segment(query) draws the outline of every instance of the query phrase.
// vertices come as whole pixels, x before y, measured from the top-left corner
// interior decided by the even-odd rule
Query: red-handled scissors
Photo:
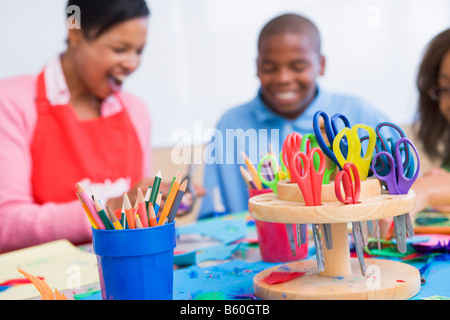
[[[321,205],[321,196],[322,182],[326,164],[324,155],[321,149],[316,147],[309,150],[308,155],[301,151],[294,153],[291,157],[289,165],[291,173],[291,179],[297,183],[303,195],[306,206],[312,206]],[[317,172],[314,166],[314,156],[315,153],[319,154],[320,162]]]
[[[301,141],[302,141],[302,137],[299,133],[295,132],[288,134],[283,144],[282,149],[282,160],[287,170],[289,176],[290,172],[290,158],[291,160],[292,155],[299,151],[300,151]]]
[[[345,204],[357,204],[359,199],[361,189],[359,172],[355,164],[348,162],[343,165],[343,170],[339,171],[335,178],[335,192],[337,199]],[[363,236],[362,225],[360,221],[352,222],[352,228],[355,248],[359,263],[362,275],[365,275],[364,254],[363,248],[364,246],[364,240]],[[341,182],[344,188],[345,198],[342,196],[341,189]]]
[[[321,205],[321,194],[323,177],[325,172],[326,161],[322,150],[318,146],[310,149],[307,155],[301,151],[297,152],[292,156],[290,161],[291,179],[297,183],[303,195],[304,201],[306,206],[316,206]],[[316,249],[316,257],[319,270],[323,271],[324,266],[323,259],[323,248],[321,239],[317,224],[313,224],[313,232]],[[329,224],[323,224],[325,242],[327,249],[331,250],[333,246],[332,242],[331,227]],[[317,171],[314,165],[314,157],[316,153],[319,155],[320,162]]]
[[[349,162],[344,164],[343,170],[338,172],[335,178],[335,193],[338,200],[346,204],[357,204],[360,196],[361,186],[359,172],[355,164]],[[341,181],[343,186],[345,195],[345,200],[342,195],[341,190]]]

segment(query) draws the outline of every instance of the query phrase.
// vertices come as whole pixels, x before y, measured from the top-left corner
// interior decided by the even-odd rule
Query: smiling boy
[[[346,115],[352,125],[359,123],[374,126],[388,119],[367,102],[357,97],[327,92],[317,85],[317,78],[325,74],[325,58],[321,52],[321,41],[318,29],[308,18],[295,14],[284,14],[269,21],[261,30],[258,41],[257,74],[260,81],[260,88],[255,98],[250,102],[229,110],[222,116],[217,125],[217,132],[223,133],[219,135],[230,140],[230,132],[246,132],[246,140],[231,136],[234,143],[223,141],[223,149],[215,150],[214,157],[226,155],[227,159],[235,159],[236,161],[224,163],[208,159],[205,169],[204,185],[208,193],[203,202],[199,217],[205,217],[220,211],[228,213],[248,210],[248,188],[242,176],[239,168],[243,161],[240,155],[242,151],[249,155],[252,163],[257,164],[261,154],[267,154],[270,143],[275,153],[280,152],[283,142],[288,134],[295,131],[301,134],[312,133],[312,122],[314,114],[318,111],[323,111],[331,115],[338,113]],[[252,133],[256,133],[257,141],[251,141]],[[217,134],[212,140],[217,144]]]

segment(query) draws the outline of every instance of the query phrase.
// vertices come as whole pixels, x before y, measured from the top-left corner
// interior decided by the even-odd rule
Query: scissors
[[[348,162],[355,164],[359,172],[361,180],[366,180],[369,173],[370,164],[371,164],[376,143],[377,140],[375,131],[371,126],[360,124],[356,124],[351,129],[347,127],[342,130],[337,134],[333,143],[333,148],[336,158],[342,167]],[[363,152],[360,138],[358,134],[359,128],[368,132],[368,144],[364,155]],[[348,144],[347,154],[345,156],[340,147],[341,141],[344,140],[344,136]]]
[[[375,129],[377,137],[376,151],[378,152],[385,151],[394,154],[395,144],[398,138],[406,138],[406,135],[402,129],[398,126],[392,123],[388,122],[383,122],[378,124]],[[411,177],[414,173],[414,162],[410,154],[410,150],[408,145],[406,150],[401,150],[405,152],[405,160],[403,165],[405,174],[407,177]],[[376,165],[376,171],[380,174],[386,175],[390,169],[389,164],[385,157],[380,157]],[[382,132],[382,127],[387,127],[393,129],[389,131],[392,134],[387,138]],[[393,138],[393,135],[398,136]]]
[[[335,192],[337,199],[345,204],[357,204],[359,199],[361,189],[359,172],[355,164],[349,162],[344,164],[343,170],[338,172],[335,179]],[[364,246],[364,241],[362,223],[358,221],[359,222],[352,222],[352,229],[355,248],[361,270],[363,276],[365,275],[364,254],[363,248]],[[342,196],[341,187],[341,182],[343,186],[345,198]]]
[[[375,176],[386,183],[389,193],[394,195],[407,194],[420,173],[420,161],[417,149],[409,139],[405,138],[400,138],[395,144],[394,153],[392,154],[386,151],[382,151],[376,154],[373,159],[372,168]],[[394,216],[394,223],[397,241],[397,248],[402,253],[406,252],[406,232],[411,237],[414,233],[411,220],[409,213],[408,213],[397,216]],[[407,150],[409,150],[408,145],[414,150],[417,161],[416,166],[414,166],[414,173],[412,177],[407,177],[405,174],[404,167],[405,163],[402,158],[402,145],[406,146],[404,149],[408,154]],[[376,170],[375,163],[379,157],[385,157],[389,164],[390,169],[386,175],[379,174]],[[410,153],[410,157],[414,163],[414,160]]]
[[[290,175],[290,169],[289,167],[290,163],[290,159],[293,154],[298,151],[300,151],[300,148],[302,137],[299,133],[295,132],[288,134],[283,144],[282,149],[282,161],[284,164],[286,168],[289,177]]]
[[[314,206],[321,205],[321,196],[322,184],[326,163],[324,154],[320,148],[314,147],[308,151],[308,155],[304,151],[299,151],[292,155],[290,165],[292,178],[297,184],[302,192],[306,207],[307,206]],[[328,250],[332,249],[332,243],[331,228],[330,224],[323,224],[326,246]],[[319,163],[319,168],[316,170],[313,163],[315,154],[318,154],[320,162]],[[315,229],[318,229],[313,225],[313,231],[317,234],[314,242],[319,241],[319,236]]]
[[[317,140],[314,134],[309,133],[305,135],[302,138],[300,146],[300,151],[302,151],[306,153],[311,149],[309,148],[319,147],[318,141]],[[322,183],[323,184],[329,184],[329,180],[331,175],[335,170],[336,166],[334,162],[331,162],[331,166],[329,169],[326,165],[325,167],[324,176]],[[320,164],[320,159],[318,155],[319,154],[315,154],[313,163],[316,170],[319,168]]]
[[[341,170],[342,168],[340,163],[336,158],[333,147],[333,143],[336,136],[340,131],[337,126],[338,120],[341,120],[345,127],[350,128],[350,122],[347,117],[340,113],[336,114],[330,118],[329,115],[322,111],[315,112],[313,119],[313,128],[315,136],[320,147],[327,157],[331,159],[339,168]],[[327,139],[330,146],[328,146],[326,141],[325,141],[321,131],[320,118],[322,118]],[[347,149],[347,144],[345,140],[341,140],[341,147],[345,154]]]
[[[272,189],[274,193],[277,193],[277,186],[280,179],[279,176],[279,168],[277,163],[277,159],[271,154],[268,154],[261,159],[258,165],[257,170],[258,175],[262,183]]]

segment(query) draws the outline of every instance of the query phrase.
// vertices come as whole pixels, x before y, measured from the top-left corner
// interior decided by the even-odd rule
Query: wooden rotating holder
[[[277,284],[269,284],[264,281],[265,277],[274,271],[282,271],[278,266],[270,268],[259,273],[254,277],[254,290],[257,297],[267,300],[299,300],[309,299],[313,300],[326,299],[338,300],[377,299],[381,300],[406,299],[411,298],[420,291],[420,274],[418,269],[404,263],[381,259],[364,259],[366,274],[362,275],[357,258],[351,258],[348,237],[348,229],[347,224],[351,222],[376,220],[395,216],[407,213],[415,208],[415,194],[412,189],[407,195],[392,195],[383,193],[379,180],[374,178],[369,178],[365,181],[361,181],[361,194],[358,204],[343,204],[336,199],[334,188],[334,181],[322,186],[322,206],[305,206],[300,189],[295,183],[280,181],[278,185],[278,193],[269,193],[256,196],[249,199],[249,212],[254,219],[273,223],[310,224],[320,224],[327,223],[331,224],[333,248],[329,250],[323,245],[325,270],[320,272],[315,259],[298,261],[285,264],[283,269],[287,268],[291,271],[306,272],[302,276],[286,282]]]

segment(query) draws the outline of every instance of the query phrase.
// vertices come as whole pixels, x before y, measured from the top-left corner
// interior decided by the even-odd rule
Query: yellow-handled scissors
[[[277,193],[277,185],[280,179],[280,175],[283,171],[280,172],[276,157],[272,154],[268,154],[262,158],[258,164],[257,170],[258,176],[263,184],[267,186],[272,189],[274,193]]]
[[[344,164],[349,162],[355,164],[360,175],[360,179],[364,182],[367,178],[376,144],[377,139],[375,131],[373,128],[367,125],[357,124],[350,128],[346,127],[337,134],[333,142],[333,151],[341,167],[344,167]],[[368,143],[364,155],[363,152],[361,142],[358,132],[359,128],[365,130],[368,134]],[[340,147],[340,141],[347,141],[348,148],[345,156]]]

